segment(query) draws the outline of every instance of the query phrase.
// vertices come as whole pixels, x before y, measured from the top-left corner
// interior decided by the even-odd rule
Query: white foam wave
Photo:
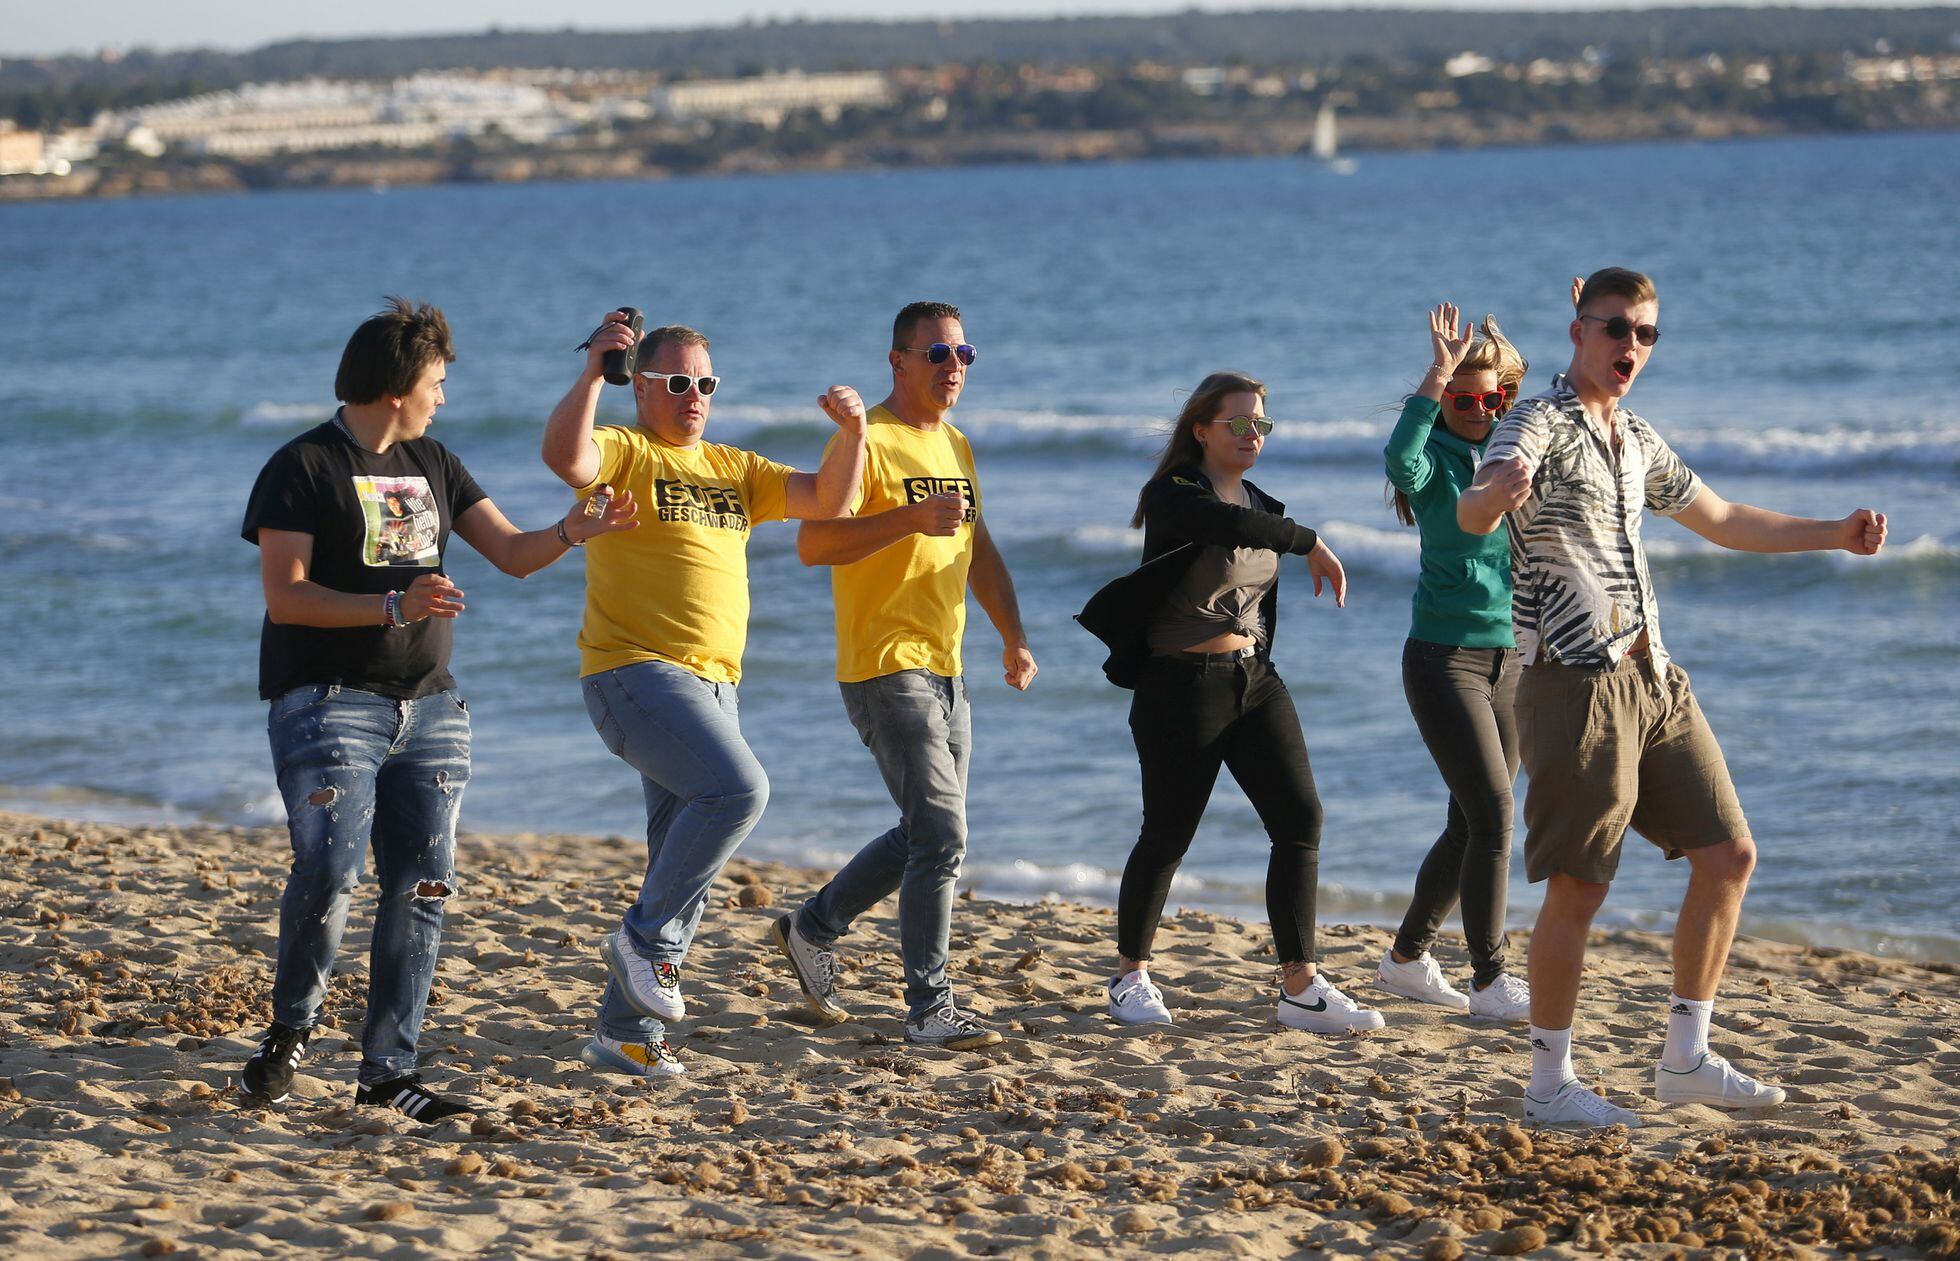
[[[243,411],[238,422],[241,426],[251,428],[287,428],[302,424],[326,422],[336,410],[331,402],[281,403],[262,401]]]

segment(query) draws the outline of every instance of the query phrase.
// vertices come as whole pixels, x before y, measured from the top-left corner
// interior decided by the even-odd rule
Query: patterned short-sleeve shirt
[[[1671,516],[1686,508],[1700,491],[1702,482],[1645,420],[1622,408],[1614,409],[1620,449],[1616,452],[1604,429],[1588,417],[1565,376],[1559,375],[1546,392],[1521,402],[1504,416],[1486,446],[1483,463],[1520,456],[1531,471],[1531,488],[1525,503],[1506,517],[1512,545],[1513,611],[1521,658],[1527,663],[1539,659],[1598,669],[1618,664],[1645,630],[1656,664],[1665,665],[1668,656],[1661,639],[1658,608],[1641,534],[1643,509]]]

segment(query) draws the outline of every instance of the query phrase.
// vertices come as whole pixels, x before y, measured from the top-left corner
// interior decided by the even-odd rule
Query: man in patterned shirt
[[[1507,517],[1513,552],[1514,614],[1524,670],[1517,701],[1522,759],[1528,775],[1526,874],[1547,887],[1530,948],[1532,1076],[1525,1093],[1525,1117],[1540,1123],[1638,1126],[1638,1115],[1601,1098],[1578,1081],[1571,1064],[1571,1031],[1590,925],[1614,877],[1626,828],[1632,826],[1672,858],[1686,855],[1691,873],[1674,936],[1675,985],[1655,1088],[1660,1101],[1731,1108],[1775,1105],[1785,1092],[1739,1072],[1708,1047],[1708,1022],[1757,852],[1721,752],[1682,669],[1672,664],[1661,639],[1657,603],[1641,537],[1643,508],[1651,508],[1725,548],[1756,552],[1835,550],[1874,555],[1886,539],[1885,517],[1866,508],[1834,521],[1801,519],[1726,501],[1701,481],[1647,422],[1620,406],[1659,340],[1657,293],[1646,275],[1610,267],[1589,277],[1577,293],[1571,364],[1547,392],[1518,404],[1494,431],[1473,486],[1459,499],[1458,521],[1469,532],[1488,533]]]

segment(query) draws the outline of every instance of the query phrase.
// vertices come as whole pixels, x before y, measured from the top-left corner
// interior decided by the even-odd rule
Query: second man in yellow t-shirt
[[[799,531],[798,552],[806,564],[832,566],[837,642],[837,673],[849,717],[874,758],[901,814],[897,825],[865,846],[817,895],[775,924],[776,939],[815,1010],[833,1022],[847,1016],[836,995],[833,944],[865,910],[898,891],[900,948],[906,986],[907,1042],[961,1049],[997,1044],[1001,1035],[956,1006],[947,975],[951,911],[966,844],[965,800],[971,737],[970,706],[960,655],[969,587],[1002,637],[1005,681],[1024,691],[1036,674],[1007,567],[987,532],[971,448],[949,418],[975,357],[955,306],[914,302],[895,319],[891,352],[892,394],[869,414],[863,485],[846,518],[806,522]]]

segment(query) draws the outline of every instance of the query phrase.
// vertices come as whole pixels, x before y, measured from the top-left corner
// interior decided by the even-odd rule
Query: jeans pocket
[[[336,697],[341,690],[341,685],[336,683],[307,685],[292,689],[274,698],[269,707],[268,720],[271,724],[280,723]]]

